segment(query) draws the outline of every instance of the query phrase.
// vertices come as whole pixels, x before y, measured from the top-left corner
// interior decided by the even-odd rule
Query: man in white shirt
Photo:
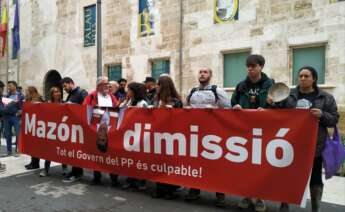
[[[231,108],[230,100],[224,90],[220,88],[215,85],[211,85],[210,82],[212,78],[212,70],[209,68],[203,68],[199,70],[198,78],[200,85],[192,89],[191,89],[190,93],[187,98],[187,104],[193,108]],[[200,195],[200,190],[191,188],[185,198],[188,201],[190,201],[198,199]],[[216,192],[217,199],[216,206],[221,207],[225,207],[225,194]]]

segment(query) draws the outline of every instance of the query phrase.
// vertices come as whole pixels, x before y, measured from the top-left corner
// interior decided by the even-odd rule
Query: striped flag
[[[1,56],[3,57],[5,54],[6,45],[7,37],[7,26],[8,22],[7,9],[6,5],[1,3],[0,1],[1,5],[1,17],[0,34],[1,39],[2,37],[2,41]]]

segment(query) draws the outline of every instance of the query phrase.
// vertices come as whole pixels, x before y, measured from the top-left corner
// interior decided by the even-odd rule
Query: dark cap
[[[4,88],[5,86],[5,85],[0,79],[0,88]]]
[[[152,77],[146,77],[145,81],[144,82],[144,83],[151,82],[156,83],[156,79]]]

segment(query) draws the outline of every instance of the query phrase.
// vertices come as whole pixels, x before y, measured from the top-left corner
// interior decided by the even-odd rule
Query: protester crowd
[[[247,77],[237,85],[231,97],[220,87],[211,83],[212,75],[212,70],[208,68],[198,70],[199,85],[192,88],[184,102],[176,89],[172,78],[167,74],[163,74],[157,79],[148,76],[143,83],[131,82],[127,85],[127,79],[109,82],[107,77],[98,77],[96,90],[90,93],[76,85],[72,78],[66,77],[62,79],[60,87],[52,87],[48,99],[44,100],[35,87],[29,86],[25,91],[25,96],[19,91],[16,81],[8,81],[6,86],[8,94],[4,94],[5,84],[0,81],[0,95],[2,100],[0,105],[1,119],[1,135],[5,136],[7,147],[7,156],[16,155],[17,143],[12,141],[12,131],[18,138],[19,132],[21,111],[24,101],[34,103],[46,102],[54,104],[60,104],[71,103],[95,107],[101,102],[111,108],[131,107],[152,108],[180,108],[184,107],[195,108],[227,108],[235,110],[255,109],[260,110],[267,108],[273,109],[278,108],[299,108],[310,109],[311,114],[319,119],[319,127],[314,161],[310,183],[310,188],[312,211],[319,211],[323,191],[322,172],[322,158],[320,153],[323,148],[327,133],[327,127],[334,127],[337,123],[339,117],[335,100],[333,96],[319,88],[317,84],[318,75],[316,70],[311,66],[300,67],[297,87],[291,90],[288,98],[280,102],[274,102],[268,95],[269,88],[276,83],[263,72],[265,61],[264,57],[260,55],[249,55],[246,61],[247,71]],[[156,191],[151,195],[155,198],[175,199],[180,186],[156,182]],[[63,182],[70,183],[80,180],[83,175],[83,169],[79,167],[71,167],[68,173],[68,167],[64,164],[61,169],[64,176]],[[238,207],[245,209],[253,206],[256,211],[266,211],[265,201],[251,197],[245,197],[239,202]],[[125,189],[137,189],[141,191],[146,190],[146,184],[145,180],[128,177],[121,187]],[[191,187],[185,197],[185,201],[193,201],[199,199],[201,191]],[[32,157],[30,163],[24,167],[29,170],[40,168],[39,159]],[[216,205],[220,207],[225,206],[225,193],[216,193]],[[94,169],[93,185],[101,184],[102,173]],[[44,177],[49,175],[50,161],[45,161],[44,167],[39,176]],[[120,186],[118,182],[118,175],[110,174],[111,186]],[[289,211],[289,205],[281,202],[280,211]],[[61,87],[68,94],[67,99],[63,100]],[[4,164],[0,164],[0,172],[4,172],[6,168]]]

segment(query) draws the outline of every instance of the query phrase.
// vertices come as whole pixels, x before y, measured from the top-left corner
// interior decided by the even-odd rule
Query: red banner
[[[20,147],[22,153],[49,160],[90,169],[143,179],[185,186],[210,191],[298,204],[302,201],[311,171],[315,149],[318,123],[308,110],[269,110],[259,111],[253,110],[237,111],[222,109],[147,109],[131,108],[126,110],[117,128],[111,123],[108,129],[97,130],[88,117],[86,107],[68,104],[62,105],[41,103],[43,104],[25,104],[22,116],[22,123]]]

